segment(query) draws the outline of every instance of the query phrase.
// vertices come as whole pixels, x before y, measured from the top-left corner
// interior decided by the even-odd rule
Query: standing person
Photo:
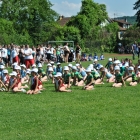
[[[57,63],[60,62],[61,62],[60,59],[60,49],[58,45],[56,48],[56,55]]]
[[[25,45],[21,46],[19,52],[20,64],[24,64],[24,59],[25,57],[24,52],[25,46],[23,46]]]
[[[11,63],[19,63],[19,60],[17,50],[16,50],[14,45],[12,45],[11,50],[12,48],[11,55]]]
[[[140,56],[140,43],[138,43],[137,49],[138,53],[137,51],[138,55],[138,59]]]
[[[10,62],[11,48],[11,46],[9,44],[7,48],[8,60],[8,65],[10,66],[11,63]]]
[[[68,45],[68,43],[66,43],[64,47],[64,59],[65,63],[68,63],[68,60],[70,51]]]
[[[138,49],[138,46],[136,42],[136,40],[132,46],[133,59],[134,60],[135,60],[135,56],[138,52],[137,53]]]
[[[28,45],[26,45],[25,48],[24,52],[25,58],[25,64],[27,69],[31,67],[29,66],[32,66],[34,64],[34,60],[32,54],[32,49],[28,47],[30,46]]]
[[[44,50],[42,45],[40,45],[40,54],[43,60],[44,54]]]
[[[80,63],[81,52],[81,48],[78,43],[76,46],[75,54],[76,52],[76,63]]]
[[[40,45],[38,45],[36,49],[36,56],[40,54]]]
[[[51,52],[49,46],[47,49],[46,47],[46,52],[47,58],[46,56],[47,62],[50,62],[51,58]]]
[[[4,62],[6,67],[8,67],[8,59],[7,46],[5,45],[2,50],[2,55],[1,53],[3,61]]]

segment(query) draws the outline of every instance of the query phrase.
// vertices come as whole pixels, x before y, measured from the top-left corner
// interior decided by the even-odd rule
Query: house
[[[59,25],[63,26],[67,24],[65,23],[68,23],[71,19],[71,17],[69,17],[59,16],[59,17],[58,21],[57,21]]]
[[[118,37],[121,41],[123,38],[122,37],[126,30],[130,28],[130,27],[133,25],[129,23],[128,24],[127,19],[112,19],[112,21],[118,23],[119,27]]]
[[[133,25],[129,23],[128,24],[127,19],[121,20],[123,19],[119,20],[121,19],[113,19],[110,18],[106,19],[102,24],[101,22],[100,26],[103,27],[114,22],[118,23],[119,28],[118,37],[121,41],[122,40],[122,36],[126,30],[130,28],[130,27]],[[59,23],[59,25],[63,26],[67,24],[65,23],[68,23],[71,19],[71,17],[68,17],[60,16],[57,22]]]

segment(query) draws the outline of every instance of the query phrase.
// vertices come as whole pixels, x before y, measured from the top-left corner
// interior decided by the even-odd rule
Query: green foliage
[[[8,44],[12,42],[14,42],[15,38],[16,32],[13,27],[13,23],[10,21],[8,21],[4,19],[0,19],[0,40],[1,44]]]
[[[135,41],[140,42],[140,27],[137,27],[137,25],[134,25],[130,27],[123,35],[123,41],[127,46],[127,44],[130,45],[131,44]]]
[[[97,26],[101,24],[101,22],[102,22],[108,17],[107,14],[106,10],[106,6],[102,4],[101,5],[92,1],[93,0],[83,0],[82,2],[82,6],[80,11],[77,15],[72,17],[72,18],[67,24],[67,26],[72,26],[76,27],[80,30],[81,38],[84,39],[90,34],[94,26]]]
[[[79,29],[76,28],[72,26],[65,26],[63,27],[57,26],[57,29],[53,32],[52,33],[52,37],[51,38],[52,40],[61,41],[74,41],[76,43],[80,43],[81,42],[81,38]]]
[[[29,38],[34,42],[32,43],[37,44],[38,42],[42,42],[42,34],[41,36],[42,28],[43,24],[46,23],[53,24],[51,23],[55,22],[55,18],[58,16],[55,11],[54,11],[51,9],[52,5],[49,0],[45,1],[47,0],[17,0],[3,0],[3,1],[0,7],[0,17],[8,20],[12,21],[15,29],[17,33],[22,35],[26,37],[21,37],[23,41],[22,42],[28,38],[29,40]],[[27,42],[31,42],[29,41],[27,41]],[[29,36],[31,37],[28,37]]]
[[[110,23],[112,24],[108,24],[104,27],[97,26],[93,28],[91,34],[88,36],[87,41],[88,43],[89,41],[88,45],[85,46],[90,46],[90,50],[92,50],[94,52],[114,52],[115,46],[116,46],[117,38],[118,28],[119,30],[118,25],[117,23]]]
[[[136,16],[137,16],[136,22],[137,20],[137,26],[140,26],[140,0],[137,0],[134,5],[134,10],[137,10]]]

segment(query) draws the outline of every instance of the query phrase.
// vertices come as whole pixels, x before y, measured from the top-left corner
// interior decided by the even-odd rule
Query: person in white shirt
[[[66,43],[64,47],[64,57],[65,63],[68,63],[68,60],[70,51],[68,45],[68,43]]]
[[[26,45],[25,48],[24,52],[25,58],[25,64],[27,69],[31,67],[29,66],[32,66],[34,63],[34,61],[32,53],[32,49],[28,47],[30,46],[28,45]]]
[[[2,53],[1,53],[3,61],[6,67],[8,67],[8,59],[7,46],[4,46],[2,49]]]
[[[18,53],[17,52],[14,45],[12,45],[11,50],[12,48],[11,55],[11,64],[17,62],[15,63],[19,63]]]

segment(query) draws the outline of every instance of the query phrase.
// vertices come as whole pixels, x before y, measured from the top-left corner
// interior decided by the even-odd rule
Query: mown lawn
[[[48,83],[45,83],[46,90],[40,94],[36,95],[27,95],[22,93],[12,94],[14,93],[0,92],[0,139],[3,140],[97,140],[139,140],[140,138],[140,85],[134,87],[130,87],[127,82],[127,86],[118,89],[111,87],[111,84],[107,84],[95,86],[95,90],[91,91],[84,91],[77,87],[72,87],[72,93],[58,93],[54,92],[54,88],[52,84]],[[101,62],[105,65],[109,56],[107,53],[106,60]],[[83,65],[86,66],[91,62],[84,62]],[[126,56],[119,56],[119,58],[126,58]],[[115,57],[115,54],[110,56]],[[136,63],[137,59],[133,62]],[[131,58],[131,56],[128,57]]]

